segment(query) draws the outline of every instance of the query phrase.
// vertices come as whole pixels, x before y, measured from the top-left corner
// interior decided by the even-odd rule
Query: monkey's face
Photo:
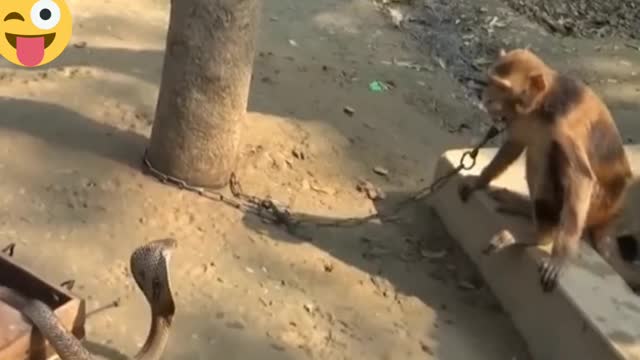
[[[515,105],[518,101],[514,96],[510,88],[503,82],[497,81],[490,77],[487,85],[484,89],[482,95],[482,102],[484,107],[492,120],[497,123],[509,122],[516,116]]]
[[[506,53],[501,53],[498,59],[490,68],[487,75],[487,84],[483,94],[483,103],[494,121],[501,118],[508,123],[521,117],[526,117],[535,110],[548,87],[548,73],[546,65],[534,54],[528,50],[519,49]]]

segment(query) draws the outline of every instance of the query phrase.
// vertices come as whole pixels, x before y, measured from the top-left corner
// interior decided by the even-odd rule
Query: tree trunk
[[[170,18],[162,73],[162,77],[148,153],[148,158],[152,166],[163,173],[183,180],[192,185],[218,188],[226,185],[237,161],[240,123],[246,114],[255,49],[256,35],[260,14],[262,0],[174,0],[171,5]]]

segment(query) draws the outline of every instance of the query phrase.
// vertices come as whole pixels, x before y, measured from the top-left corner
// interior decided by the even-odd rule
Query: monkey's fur
[[[622,207],[625,193],[632,176],[630,167],[619,132],[606,105],[586,84],[555,71],[529,50],[518,49],[507,52],[501,51],[499,58],[488,69],[488,84],[483,91],[483,103],[493,121],[506,123],[507,139],[490,163],[483,169],[480,175],[463,181],[459,189],[460,198],[465,202],[472,192],[486,187],[495,178],[501,174],[526,150],[526,178],[530,199],[502,190],[495,191],[490,195],[500,203],[499,211],[528,215],[533,219],[536,233],[529,242],[513,239],[510,233],[504,231],[495,236],[486,252],[490,253],[511,245],[533,246],[553,242],[551,256],[541,262],[539,269],[543,291],[553,290],[568,261],[577,253],[581,237],[588,235],[594,248],[606,259],[609,254],[609,242]]]

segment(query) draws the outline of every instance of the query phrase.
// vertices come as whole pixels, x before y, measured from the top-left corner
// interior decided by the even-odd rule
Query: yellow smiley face
[[[34,67],[46,64],[58,57],[65,49],[70,41],[72,30],[72,17],[65,0],[2,0],[0,4],[0,54],[9,61],[17,65],[27,67]]]

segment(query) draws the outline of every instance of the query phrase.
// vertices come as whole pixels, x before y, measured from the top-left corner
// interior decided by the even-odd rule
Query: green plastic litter
[[[370,91],[375,92],[382,92],[386,90],[386,86],[381,82],[376,80],[377,81],[372,81],[369,85],[369,87]]]

